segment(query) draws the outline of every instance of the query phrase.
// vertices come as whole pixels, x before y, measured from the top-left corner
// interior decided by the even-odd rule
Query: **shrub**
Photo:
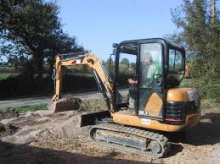
[[[200,55],[197,55],[193,61],[192,63],[192,67],[191,71],[192,79],[191,87],[195,87],[198,88],[201,98],[205,98],[212,99],[220,100],[220,72],[219,61],[217,57],[216,58],[210,57],[215,55],[207,56],[205,58]]]

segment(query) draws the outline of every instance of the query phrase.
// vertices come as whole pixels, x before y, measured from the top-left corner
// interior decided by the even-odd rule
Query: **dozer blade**
[[[53,101],[49,102],[47,106],[50,111],[51,109],[54,113],[59,112],[74,110],[76,110],[80,109],[80,108],[82,101],[80,98],[77,98],[71,95],[68,95],[62,98],[57,100],[58,101]]]
[[[101,123],[105,123],[105,122],[107,123],[112,122],[112,117],[111,119],[109,111],[100,111],[98,112],[84,113],[80,115],[80,117],[78,122],[78,126],[81,127],[91,125],[93,125]]]

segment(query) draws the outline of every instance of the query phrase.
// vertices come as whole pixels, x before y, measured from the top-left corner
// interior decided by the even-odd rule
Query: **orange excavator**
[[[87,114],[82,117],[83,122],[82,125],[92,125],[90,131],[90,138],[98,145],[147,156],[153,158],[157,158],[164,157],[170,150],[170,144],[168,139],[163,132],[169,133],[185,131],[197,125],[201,116],[199,95],[197,90],[193,88],[180,88],[179,85],[185,73],[185,53],[184,49],[161,38],[154,38],[150,39],[145,39],[124,41],[118,44],[113,44],[113,55],[115,56],[114,71],[114,77],[109,76],[101,61],[94,55],[89,52],[85,52],[69,54],[59,55],[56,58],[55,71],[56,69],[55,84],[55,94],[52,99],[55,105],[61,98],[62,68],[65,66],[78,65],[88,65],[92,70],[99,89],[102,93],[109,110],[104,112]],[[122,72],[133,72],[133,80],[135,83],[131,84],[132,92],[129,88],[129,93],[134,100],[133,108],[130,108],[131,101],[124,99],[119,89],[123,88],[124,83],[120,83]],[[128,60],[128,69],[121,68],[124,67],[121,61],[125,56]],[[150,60],[146,62],[146,57]],[[134,67],[131,67],[131,62]]]

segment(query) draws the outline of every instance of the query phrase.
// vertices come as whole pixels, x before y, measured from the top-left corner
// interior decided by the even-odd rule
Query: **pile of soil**
[[[52,128],[50,129],[46,129],[48,130],[46,134],[47,135],[48,135],[47,133],[53,134],[54,135],[59,138],[66,139],[72,139],[77,138],[81,136],[88,136],[89,134],[89,132],[90,126],[83,127],[79,127],[78,124],[79,118],[78,116],[74,116],[61,123],[57,124]]]
[[[18,112],[16,112],[13,108],[11,109],[1,109],[0,112],[0,138],[5,137],[5,136],[14,134],[19,128],[14,125],[13,124],[8,122],[7,120],[12,120],[18,117],[19,116]]]
[[[67,111],[72,110],[79,110],[81,106],[82,102],[83,101],[79,98],[75,97],[74,96],[69,94],[70,95],[67,95],[56,101],[53,101],[49,102],[47,106],[50,111],[51,109],[54,113],[59,112]]]
[[[22,114],[18,117],[15,119],[5,119],[1,121],[6,122],[11,124],[9,125],[15,125],[16,127],[17,133],[13,134],[14,130],[15,129],[11,130],[13,132],[11,133],[6,133],[2,134],[2,136],[1,140],[7,142],[18,144],[24,144],[29,143],[33,141],[38,141],[43,140],[49,135],[53,135],[55,138],[70,139],[78,138],[80,136],[88,136],[89,129],[90,127],[89,126],[85,127],[79,127],[80,116],[81,112],[77,111],[68,111],[64,112],[54,113],[50,110],[39,110],[41,111],[31,112],[27,112],[26,114]],[[4,135],[6,134],[10,135],[8,136]]]
[[[8,124],[4,124],[0,123],[0,138],[3,137],[8,136],[6,135],[11,135],[16,132],[19,128],[10,123]]]
[[[1,109],[0,112],[0,121],[4,119],[8,119],[18,117],[19,115],[17,111],[14,110],[16,109],[10,108],[6,109]]]

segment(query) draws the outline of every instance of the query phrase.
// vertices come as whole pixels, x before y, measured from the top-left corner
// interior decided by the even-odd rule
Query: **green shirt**
[[[161,68],[159,64],[155,62],[154,62],[149,66],[145,66],[144,70],[143,68],[142,76],[141,85],[139,85],[143,88],[148,88],[150,87],[152,83],[154,78],[158,78],[156,77],[160,75],[157,75],[161,73]]]

